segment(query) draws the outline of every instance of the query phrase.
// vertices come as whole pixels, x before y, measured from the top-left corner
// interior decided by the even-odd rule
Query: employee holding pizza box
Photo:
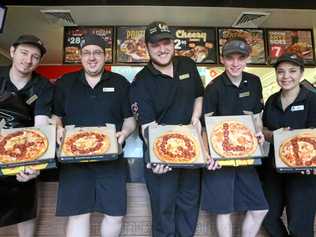
[[[273,135],[273,131],[280,128],[289,129],[316,128],[316,94],[300,85],[300,81],[303,77],[304,67],[304,60],[296,54],[291,53],[287,53],[278,58],[275,65],[277,83],[281,87],[280,91],[270,96],[266,103],[263,115],[264,133],[267,140],[271,142],[270,150],[268,158],[264,162],[260,171],[264,189],[270,208],[268,213],[264,220],[263,225],[269,234],[274,237],[294,236],[297,237],[312,237],[316,235],[313,230],[316,207],[316,176],[303,174],[281,174],[276,171],[273,162],[274,158]],[[285,206],[286,209],[288,228],[286,228],[281,218]]]
[[[34,71],[40,63],[42,58],[46,51],[42,41],[34,35],[20,35],[14,42],[10,48],[10,55],[12,59],[12,64],[8,67],[0,69],[0,120],[4,119],[6,128],[28,127],[42,125],[48,125],[49,118],[51,115],[51,109],[53,94],[53,86],[45,79],[36,73]],[[39,172],[28,167],[24,172],[20,172],[14,177],[0,177],[0,226],[17,224],[19,236],[30,237],[34,236],[37,201],[36,192],[36,182],[34,178],[38,176]]]
[[[203,170],[202,181],[202,209],[217,215],[216,225],[219,236],[232,236],[232,231],[231,214],[235,212],[246,212],[245,218],[242,224],[241,232],[241,236],[256,236],[264,217],[267,212],[268,206],[256,171],[253,166],[244,166],[242,167],[224,167],[213,172],[207,170]],[[203,106],[204,113],[211,113],[215,116],[244,115],[245,111],[251,112],[255,115],[256,121],[256,126],[259,131],[262,127],[260,116],[263,108],[262,89],[260,78],[252,74],[244,72],[251,50],[250,46],[242,38],[235,38],[226,42],[222,49],[221,61],[224,65],[225,71],[211,82],[207,87],[205,91]],[[264,141],[263,135],[261,132],[257,134],[260,144]]]
[[[181,125],[192,124],[201,130],[200,118],[202,110],[203,86],[196,65],[190,58],[184,57],[176,57],[174,54],[174,38],[165,22],[152,22],[147,27],[145,31],[145,40],[150,58],[150,62],[137,74],[132,85],[130,94],[133,111],[137,116],[144,136],[144,131],[147,126],[161,124],[172,125],[183,124]],[[200,169],[184,169],[180,168],[171,170],[170,167],[163,165],[152,166],[148,163],[145,169],[145,178],[150,197],[152,214],[152,236],[156,237],[179,236],[185,237],[193,236],[195,232],[199,212],[200,186]],[[148,155],[147,147],[144,143],[144,154]]]
[[[100,36],[87,34],[81,39],[80,48],[82,70],[64,75],[56,84],[56,91],[54,99],[54,112],[58,127],[59,136],[63,130],[61,125],[74,125],[80,127],[103,126],[107,123],[112,123],[116,125],[118,143],[123,144],[125,140],[134,130],[136,125],[130,107],[128,98],[130,83],[121,75],[104,70],[106,41]],[[90,214],[95,211],[105,214],[100,228],[102,236],[116,237],[120,234],[123,218],[126,213],[126,192],[127,162],[120,153],[118,160],[101,162],[61,164],[56,216],[68,216],[66,235],[76,237],[86,237],[90,235]],[[61,137],[57,137],[59,142]]]

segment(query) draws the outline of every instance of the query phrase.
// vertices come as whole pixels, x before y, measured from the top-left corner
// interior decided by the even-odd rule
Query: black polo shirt
[[[196,66],[195,62],[189,58],[185,57],[174,57],[173,61],[174,69],[174,74],[173,78],[160,72],[154,68],[150,62],[137,74],[131,86],[130,97],[134,112],[138,114],[138,119],[141,125],[154,121],[158,122],[160,124],[189,124],[192,116],[195,98],[203,96],[203,85]]]
[[[10,67],[0,67],[0,89],[4,82],[5,84],[4,90],[14,92],[25,102],[29,101],[29,105],[32,109],[34,116],[38,115],[42,115],[51,116],[52,111],[52,105],[54,90],[53,85],[49,81],[38,74],[34,72],[32,73],[32,77],[22,89],[18,90],[12,82],[11,82],[9,74]],[[31,98],[35,98],[33,102]]]
[[[63,121],[64,125],[89,126],[102,126],[106,123],[111,123],[115,124],[117,130],[121,130],[124,119],[132,116],[132,115],[128,98],[130,83],[122,76],[116,73],[105,71],[103,73],[101,79],[95,87],[91,88],[85,78],[85,74],[83,70],[77,72],[69,73],[65,75],[57,81],[56,86],[53,112],[58,116],[63,117]]]
[[[224,72],[208,84],[205,91],[203,107],[204,113],[214,112],[215,116],[244,115],[244,111],[248,111],[252,112],[256,114],[261,112],[263,108],[262,89],[260,78],[253,74],[245,72],[242,73],[242,79],[239,87],[233,84],[225,72]]]
[[[280,97],[282,92],[280,91],[270,96],[266,103],[264,110],[263,117],[263,125],[272,131],[284,127],[290,127],[294,129],[299,129],[316,127],[316,93],[313,92],[301,86],[300,91],[297,97],[292,104],[291,104],[283,111]]]

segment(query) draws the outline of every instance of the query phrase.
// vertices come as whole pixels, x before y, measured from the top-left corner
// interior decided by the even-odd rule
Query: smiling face
[[[168,66],[172,61],[174,54],[174,43],[172,39],[164,39],[154,43],[152,43],[148,42],[147,47],[150,58],[153,64],[155,64],[161,67]]]
[[[20,74],[24,75],[28,75],[32,73],[37,67],[39,64],[41,60],[41,52],[39,48],[30,44],[21,44],[14,47],[12,46],[10,49],[10,53],[12,60],[12,69],[19,73]]]
[[[285,91],[289,91],[298,87],[299,87],[300,80],[302,79],[303,75],[303,69],[299,66],[295,64],[288,62],[282,62],[277,66],[276,70],[277,82],[280,87]]]
[[[244,69],[245,69],[249,56],[238,53],[234,53],[226,56],[221,57],[221,62],[224,64],[225,70],[227,74],[230,78],[237,78],[241,76]]]
[[[100,75],[103,71],[104,70],[105,56],[104,50],[100,47],[96,45],[88,45],[81,49],[81,62],[83,67],[86,74],[92,77]]]

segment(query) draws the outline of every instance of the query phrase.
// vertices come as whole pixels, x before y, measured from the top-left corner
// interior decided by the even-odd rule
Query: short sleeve
[[[50,117],[52,113],[52,109],[54,90],[54,86],[46,79],[42,79],[42,87],[41,85],[38,92],[37,90],[37,94],[38,98],[35,103],[34,115],[45,115]]]
[[[58,79],[55,85],[54,95],[53,106],[53,114],[54,114],[60,117],[64,117],[65,116],[65,112],[64,108],[65,104],[65,90],[63,87],[63,77],[59,79]]]
[[[135,115],[141,125],[148,123],[149,123],[156,120],[153,101],[152,100],[149,91],[146,89],[144,79],[140,78],[136,77],[131,86],[130,91],[130,101],[133,114]]]
[[[209,82],[211,83],[206,87],[204,95],[203,104],[203,113],[206,114],[212,112],[216,114],[216,113],[218,109],[218,102],[219,98],[218,93],[216,89],[216,87],[213,82]]]

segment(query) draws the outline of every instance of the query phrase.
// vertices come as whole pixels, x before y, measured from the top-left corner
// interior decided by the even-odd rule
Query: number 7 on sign
[[[278,46],[272,46],[271,49],[272,58],[273,56],[274,58],[279,57],[282,53],[283,55],[283,52],[282,47]]]

